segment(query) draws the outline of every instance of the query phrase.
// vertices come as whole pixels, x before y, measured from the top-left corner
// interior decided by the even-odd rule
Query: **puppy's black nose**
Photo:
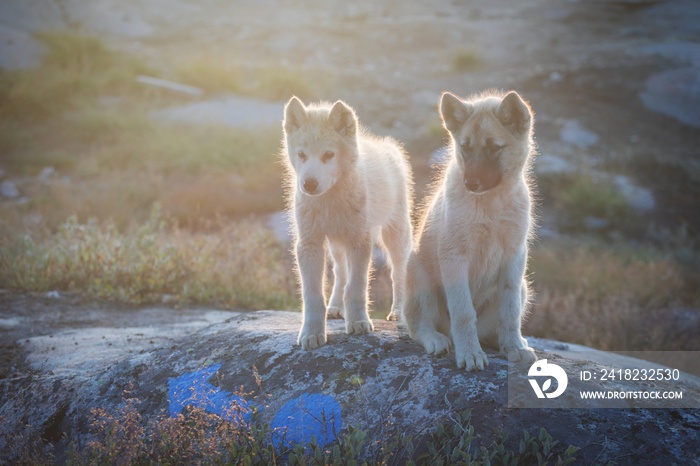
[[[305,191],[309,194],[314,194],[316,191],[318,187],[318,183],[316,179],[314,178],[309,178],[304,181],[303,187]]]

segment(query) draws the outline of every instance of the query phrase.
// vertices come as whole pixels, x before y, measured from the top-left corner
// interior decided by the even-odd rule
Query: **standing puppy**
[[[323,283],[326,243],[333,259],[335,280],[328,308],[329,317],[344,317],[347,334],[365,334],[374,330],[367,309],[369,272],[373,245],[377,240],[386,247],[392,268],[393,296],[392,315],[396,316],[402,305],[405,285],[405,271],[411,244],[410,212],[412,195],[412,178],[404,151],[394,139],[374,137],[360,127],[354,111],[341,100],[332,105],[323,103],[307,107],[294,96],[285,106],[284,131],[284,159],[287,170],[287,192],[290,210],[293,209],[295,228],[295,252],[302,292],[303,320],[298,342],[304,349],[313,349],[326,344],[326,307],[323,291]]]
[[[526,310],[528,295],[525,273],[528,251],[527,243],[532,229],[531,206],[528,173],[533,151],[533,115],[529,107],[515,91],[504,94],[489,92],[465,101],[448,92],[442,94],[439,110],[442,120],[451,137],[451,157],[426,204],[407,270],[407,297],[403,315],[412,338],[421,343],[429,354],[442,354],[454,347],[458,366],[470,371],[484,368],[489,362],[479,342],[498,344],[502,353],[529,363],[537,358],[521,334],[521,320]]]

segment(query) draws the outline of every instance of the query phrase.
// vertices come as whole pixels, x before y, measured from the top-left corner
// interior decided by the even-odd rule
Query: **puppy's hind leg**
[[[522,318],[527,304],[527,283],[524,277],[526,250],[511,258],[506,264],[499,281],[499,290],[500,300],[498,310],[500,324],[498,339],[501,353],[513,362],[532,363],[538,358],[533,349],[528,346],[527,342],[521,335]]]
[[[329,318],[339,319],[344,317],[344,308],[343,297],[344,291],[347,281],[347,262],[345,252],[342,246],[332,243],[329,248],[331,257],[333,261],[334,284],[328,307],[327,314]]]
[[[348,270],[348,281],[345,287],[343,298],[343,302],[345,306],[345,320],[347,333],[360,335],[372,332],[374,328],[367,311],[369,270],[372,248],[371,234],[347,246],[346,255]]]
[[[381,233],[382,241],[388,253],[391,264],[392,294],[392,305],[390,314],[387,316],[387,320],[397,320],[402,309],[406,291],[406,269],[411,248],[411,233],[410,220],[407,216],[404,221],[400,221],[383,229]]]

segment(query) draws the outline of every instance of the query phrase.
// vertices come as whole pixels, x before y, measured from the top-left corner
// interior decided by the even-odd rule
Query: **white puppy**
[[[411,243],[410,213],[412,196],[412,176],[403,149],[394,139],[375,137],[359,126],[355,112],[341,100],[331,105],[323,103],[307,106],[294,96],[285,107],[283,160],[286,168],[288,208],[293,211],[296,259],[303,299],[303,322],[297,342],[305,349],[318,348],[326,343],[326,305],[323,293],[323,282],[326,244],[333,260],[335,280],[328,307],[329,317],[344,317],[348,334],[364,334],[374,330],[367,311],[369,271],[373,245],[378,241],[387,250],[392,268],[393,295],[392,316],[396,316],[402,306],[405,282],[405,270]]]

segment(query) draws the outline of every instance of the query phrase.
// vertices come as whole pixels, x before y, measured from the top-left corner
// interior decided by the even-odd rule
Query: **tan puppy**
[[[501,352],[517,360],[532,362],[537,358],[521,334],[521,322],[527,306],[528,286],[525,277],[529,238],[533,227],[528,173],[534,151],[533,134],[533,115],[530,108],[515,91],[504,94],[490,92],[464,100],[448,92],[442,95],[439,109],[444,125],[451,137],[451,156],[425,205],[407,271],[407,297],[403,315],[411,336],[423,345],[428,353],[439,354],[449,351],[454,344],[457,366],[472,370],[482,369],[489,363],[479,341],[497,344]]]

